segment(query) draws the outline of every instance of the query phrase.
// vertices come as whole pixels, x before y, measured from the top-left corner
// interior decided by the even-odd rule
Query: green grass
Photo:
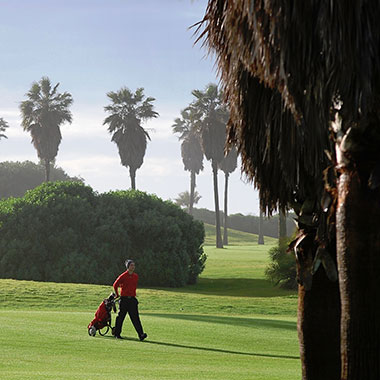
[[[197,285],[181,288],[139,289],[138,294],[141,319],[148,336],[147,341],[139,342],[129,320],[124,323],[123,335],[128,339],[116,341],[110,337],[88,337],[86,328],[100,302],[113,289],[109,286],[45,283],[29,281],[0,280],[0,323],[2,327],[0,366],[1,379],[68,379],[121,379],[132,378],[136,380],[184,379],[188,380],[209,379],[263,379],[268,380],[301,378],[296,326],[297,297],[295,293],[275,288],[264,278],[264,269],[268,261],[267,252],[271,245],[259,246],[254,243],[250,245],[236,245],[221,249],[205,246],[205,251],[208,256],[207,265]]]

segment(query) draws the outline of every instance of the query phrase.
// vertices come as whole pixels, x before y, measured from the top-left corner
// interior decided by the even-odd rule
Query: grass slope
[[[116,341],[110,337],[88,337],[86,328],[100,302],[112,290],[110,286],[44,283],[29,281],[0,280],[0,322],[2,326],[0,366],[1,379],[11,380],[22,379],[102,379],[108,377],[115,379],[132,378],[136,380],[190,379],[263,379],[267,380],[300,378],[300,367],[296,328],[296,312],[297,298],[295,293],[276,289],[264,278],[263,272],[268,259],[267,251],[270,246],[246,246],[241,245],[220,249],[204,246],[208,257],[206,268],[197,285],[176,289],[139,289],[140,312],[143,325],[149,336],[145,342],[139,342],[129,320],[125,321],[123,333],[127,340]]]
[[[257,244],[258,240],[258,235],[235,230],[231,229],[228,229],[228,243],[233,246],[240,245],[252,245]],[[216,240],[215,236],[216,234],[216,230],[215,226],[210,224],[204,223],[205,231],[205,245],[215,245]],[[271,245],[276,243],[277,239],[270,237],[265,236],[264,239],[265,244]],[[221,226],[221,232],[223,237],[223,231],[225,230]]]

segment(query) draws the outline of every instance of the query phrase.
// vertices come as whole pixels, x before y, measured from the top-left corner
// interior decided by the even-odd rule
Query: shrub
[[[278,246],[274,247],[269,250],[269,253],[271,261],[265,271],[267,278],[274,284],[286,289],[297,289],[296,268],[296,264],[294,256],[290,253],[286,252],[288,244],[291,239],[288,239],[281,242],[279,242]]]
[[[103,284],[111,284],[123,268],[124,262],[128,257],[135,260],[140,278],[140,284],[154,286],[182,286],[188,283],[194,283],[203,269],[206,257],[201,246],[204,239],[204,231],[203,224],[194,220],[177,206],[169,202],[165,202],[157,197],[137,191],[119,191],[98,195],[89,187],[81,183],[67,182],[46,183],[33,190],[28,191],[23,198],[11,198],[0,202],[0,277],[22,279],[64,282],[79,282]]]

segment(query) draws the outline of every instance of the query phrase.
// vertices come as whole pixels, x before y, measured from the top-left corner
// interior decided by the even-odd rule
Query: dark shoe
[[[139,340],[142,341],[147,338],[147,335],[148,334],[144,333],[139,336]]]
[[[116,339],[120,340],[125,339],[119,335],[115,335],[115,339]]]

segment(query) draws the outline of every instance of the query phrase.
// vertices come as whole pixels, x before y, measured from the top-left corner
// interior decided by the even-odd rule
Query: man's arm
[[[116,295],[116,297],[119,297],[119,293],[118,290],[120,282],[120,280],[121,276],[119,276],[115,281],[113,285],[114,291]]]

